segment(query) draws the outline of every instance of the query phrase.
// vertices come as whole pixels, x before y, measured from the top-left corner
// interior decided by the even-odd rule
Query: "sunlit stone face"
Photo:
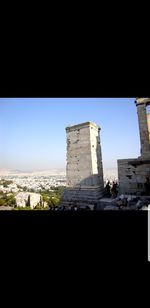
[[[149,143],[150,141],[150,113],[148,113],[147,116],[148,129],[149,137]]]
[[[141,104],[145,103],[146,105],[150,105],[150,98],[136,98],[136,102],[137,104]]]

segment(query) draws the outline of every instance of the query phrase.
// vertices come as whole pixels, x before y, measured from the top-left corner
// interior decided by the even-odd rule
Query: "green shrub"
[[[16,207],[12,210],[34,210],[29,206],[23,207],[19,206],[17,207]]]
[[[45,207],[38,205],[33,209],[38,210],[48,210],[49,208],[49,206]]]
[[[0,198],[0,206],[15,206],[16,204],[16,200],[13,194],[9,195],[8,195],[4,193],[3,193]]]

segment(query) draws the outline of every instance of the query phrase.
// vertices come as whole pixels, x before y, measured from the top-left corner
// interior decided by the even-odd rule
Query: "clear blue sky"
[[[88,121],[93,121],[101,127],[101,143],[104,168],[117,167],[116,163],[117,159],[138,157],[140,154],[140,146],[138,122],[136,107],[134,103],[134,98],[53,98],[0,98],[0,168],[9,169],[17,169],[22,170],[62,168],[66,168],[66,137],[65,126],[72,125]]]

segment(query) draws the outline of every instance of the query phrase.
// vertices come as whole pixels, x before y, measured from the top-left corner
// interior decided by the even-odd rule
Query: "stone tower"
[[[62,202],[70,205],[76,202],[81,203],[85,202],[88,203],[96,203],[103,195],[104,191],[103,174],[102,159],[100,141],[100,127],[92,122],[86,122],[77,125],[71,126],[66,127],[67,141],[67,165],[66,169],[67,183],[67,188],[62,198]]]

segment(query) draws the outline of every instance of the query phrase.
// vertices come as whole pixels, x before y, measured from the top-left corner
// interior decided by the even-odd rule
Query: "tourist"
[[[118,193],[118,187],[117,183],[113,182],[112,188],[111,189],[111,193],[113,198],[116,198]]]
[[[144,186],[145,186],[145,194],[148,195],[150,194],[150,179],[148,176],[146,179],[146,182]]]
[[[112,196],[111,195],[110,190],[111,192],[111,189],[110,182],[108,181],[105,188],[106,188],[106,192],[108,197]]]

